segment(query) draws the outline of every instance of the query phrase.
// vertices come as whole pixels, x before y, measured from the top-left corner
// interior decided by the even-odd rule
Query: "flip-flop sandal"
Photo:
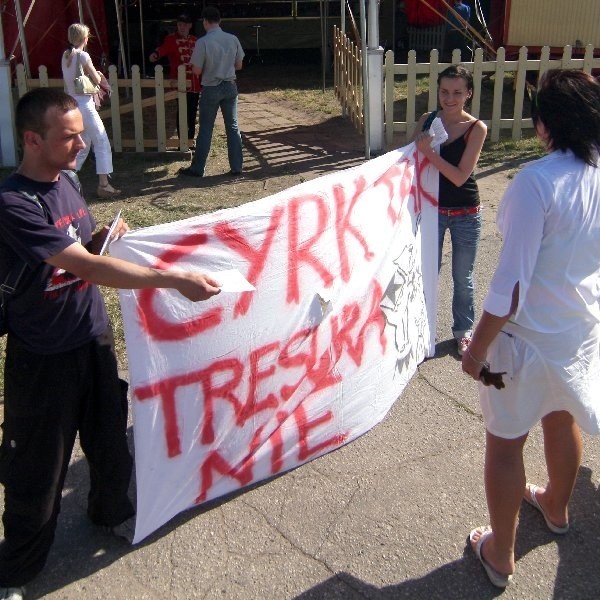
[[[481,551],[483,544],[488,537],[492,534],[492,530],[490,526],[485,526],[483,527],[478,527],[472,530],[469,535],[469,540],[474,552],[484,569],[491,583],[496,587],[504,589],[512,582],[512,575],[507,575],[497,572],[483,557]],[[480,538],[475,543],[474,536],[480,532]]]
[[[534,484],[530,483],[526,483],[526,488],[529,493],[529,498],[526,494],[524,497],[525,501],[539,511],[543,517],[549,530],[553,533],[560,535],[566,534],[569,530],[569,523],[563,526],[559,526],[550,521],[540,504],[536,496],[536,493],[540,488]]]

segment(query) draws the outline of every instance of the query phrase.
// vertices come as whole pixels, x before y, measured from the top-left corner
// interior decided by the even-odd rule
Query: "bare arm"
[[[431,148],[430,144],[431,138],[427,133],[423,132],[418,133],[414,138],[418,149],[427,157],[434,167],[456,186],[459,187],[463,185],[474,170],[479,158],[483,144],[485,140],[487,129],[486,125],[479,120],[473,127],[467,141],[466,147],[460,162],[458,166],[454,166],[445,160]]]
[[[478,381],[482,366],[480,363],[486,360],[487,353],[489,346],[513,313],[518,305],[519,297],[519,286],[517,282],[514,288],[512,298],[511,306],[508,314],[502,317],[496,316],[484,311],[480,320],[475,330],[467,351],[463,354],[462,361],[462,370]]]
[[[86,249],[93,254],[99,254],[106,238],[110,230],[110,223],[93,233],[91,242],[86,245]],[[110,241],[115,240],[121,237],[130,230],[128,224],[121,218],[119,218],[118,222],[110,236]]]
[[[430,113],[424,113],[420,118],[416,124],[413,133],[409,142],[414,142],[420,133],[422,133],[423,125]]]
[[[144,267],[116,258],[92,254],[80,244],[73,243],[60,253],[46,260],[46,262],[56,267],[61,268],[89,282],[110,287],[126,289],[167,288],[175,289],[188,299],[194,301],[205,300],[216,294],[220,293],[219,284],[209,276],[203,274],[161,270]]]
[[[83,67],[85,71],[92,81],[96,85],[100,84],[101,78],[100,74],[98,73],[90,59],[88,62],[83,63]]]
[[[243,65],[243,59],[236,62],[235,62],[234,66],[236,71],[241,70]]]

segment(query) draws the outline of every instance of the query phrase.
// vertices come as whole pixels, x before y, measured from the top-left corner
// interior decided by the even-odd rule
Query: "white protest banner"
[[[257,289],[219,294],[206,302],[192,303],[170,290],[121,291],[133,403],[137,486],[137,522],[134,542],[138,542],[181,511],[298,466],[355,439],[382,420],[424,357],[433,354],[437,290],[437,210],[438,174],[411,145],[353,168],[318,178],[256,202],[202,216],[132,232],[111,245],[111,254],[147,266],[218,273],[239,270],[238,285],[246,279]]]

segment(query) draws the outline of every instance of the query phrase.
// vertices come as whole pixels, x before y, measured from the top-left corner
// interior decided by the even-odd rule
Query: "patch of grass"
[[[512,166],[516,166],[520,163],[538,158],[544,155],[545,152],[539,140],[531,131],[520,140],[515,141],[507,137],[497,142],[492,142],[486,139],[478,164],[479,167],[504,164]]]
[[[293,104],[303,111],[310,112],[318,112],[327,115],[334,116],[338,116],[342,114],[340,105],[334,94],[333,88],[326,88],[324,92],[322,88],[317,87],[309,89],[276,89],[268,91],[266,94],[276,102],[286,101]]]

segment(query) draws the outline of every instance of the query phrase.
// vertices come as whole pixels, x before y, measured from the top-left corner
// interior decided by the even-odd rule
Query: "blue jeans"
[[[438,265],[438,272],[441,266],[442,249],[446,228],[450,231],[452,250],[453,298],[452,302],[453,324],[452,330],[454,337],[458,339],[472,332],[474,320],[474,290],[473,269],[481,231],[481,212],[469,215],[447,216],[440,213],[438,217],[439,246]]]
[[[219,106],[222,110],[227,139],[228,155],[231,171],[238,173],[242,171],[242,142],[237,120],[237,105],[238,93],[236,83],[232,81],[224,81],[217,85],[203,87],[200,94],[199,107],[200,112],[199,123],[199,129],[194,156],[191,165],[192,171],[199,175],[204,175],[206,161],[210,150],[214,126]]]

